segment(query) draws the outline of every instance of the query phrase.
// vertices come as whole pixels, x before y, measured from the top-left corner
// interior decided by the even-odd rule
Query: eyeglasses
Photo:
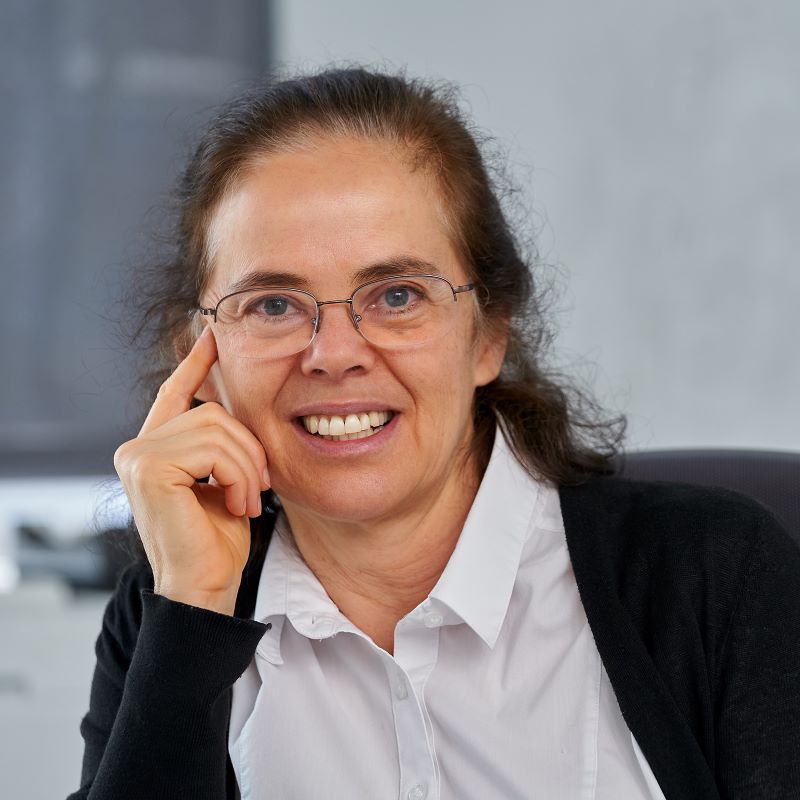
[[[455,304],[458,294],[475,290],[474,283],[457,286],[439,275],[399,275],[371,281],[356,288],[348,299],[319,301],[310,293],[300,289],[278,288],[244,290],[225,296],[214,307],[194,309],[202,315],[211,316],[236,353],[243,358],[279,358],[295,354],[305,349],[313,340],[319,329],[321,306],[348,303],[353,325],[366,340],[375,346],[386,349],[400,349],[430,342],[446,334],[455,322]]]

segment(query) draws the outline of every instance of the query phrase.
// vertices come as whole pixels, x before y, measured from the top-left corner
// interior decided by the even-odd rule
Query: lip
[[[310,415],[339,416],[346,416],[350,414],[374,411],[389,411],[397,415],[397,409],[389,405],[385,401],[371,400],[355,400],[344,402],[307,404],[293,412],[292,419],[299,419]]]
[[[309,434],[298,416],[296,423],[292,426],[302,443],[313,450],[318,455],[334,455],[339,457],[351,454],[361,456],[379,451],[388,445],[394,435],[401,416],[399,413],[395,413],[382,429],[368,437],[362,439],[338,441],[325,439],[317,435]],[[386,407],[381,408],[370,407],[370,410],[392,410]]]

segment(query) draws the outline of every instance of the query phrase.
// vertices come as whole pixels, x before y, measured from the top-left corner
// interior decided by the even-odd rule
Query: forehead
[[[422,169],[413,169],[402,153],[387,143],[346,139],[322,141],[310,146],[257,158],[231,187],[212,216],[208,237],[211,272],[206,287],[216,295],[254,271],[289,272],[303,277],[316,290],[340,291],[352,287],[357,275],[371,264],[415,260],[432,263],[440,274],[456,278],[465,277],[446,226],[443,206],[435,180]]]

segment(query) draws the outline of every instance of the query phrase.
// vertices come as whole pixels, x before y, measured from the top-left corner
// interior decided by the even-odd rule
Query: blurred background
[[[482,3],[465,0],[386,2],[151,0],[6,0],[0,7],[0,165],[0,265],[4,287],[0,334],[0,798],[61,797],[78,788],[82,743],[77,726],[86,710],[100,617],[122,563],[111,543],[126,523],[127,509],[113,473],[112,453],[141,423],[132,357],[118,331],[125,277],[143,258],[189,144],[214,105],[269,71],[310,69],[331,62],[355,62],[458,82],[470,113],[504,159],[548,275],[559,286],[557,363],[585,378],[609,409],[629,414],[629,448],[719,447],[800,450],[798,343],[800,339],[800,147],[800,3],[688,0],[649,5],[632,0]]]

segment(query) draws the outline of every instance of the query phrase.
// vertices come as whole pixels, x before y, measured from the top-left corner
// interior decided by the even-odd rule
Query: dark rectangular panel
[[[138,267],[146,229],[158,222],[159,209],[173,183],[192,134],[213,106],[259,75],[268,67],[269,4],[252,0],[186,0],[46,1],[17,0],[0,5],[0,175],[0,266],[3,290],[0,336],[0,475],[111,471],[113,450],[137,421],[131,356],[117,337],[118,298],[128,271]]]

